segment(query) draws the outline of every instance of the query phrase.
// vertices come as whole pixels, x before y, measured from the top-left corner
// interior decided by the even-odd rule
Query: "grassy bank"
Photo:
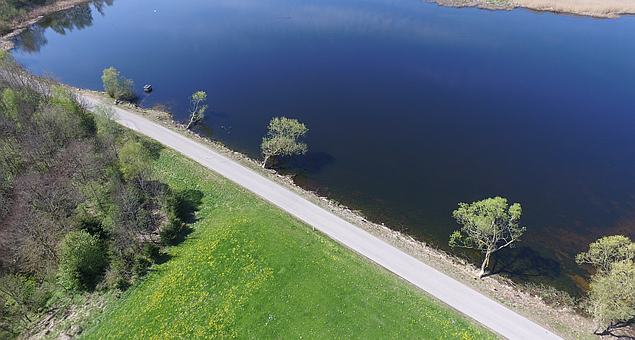
[[[377,267],[233,184],[165,148],[155,165],[155,175],[176,190],[187,190],[192,196],[201,198],[193,232],[185,243],[170,250],[170,260],[156,267],[143,283],[133,288],[103,314],[97,324],[85,333],[87,338],[119,337],[138,338],[186,338],[201,336],[255,338],[453,338],[494,338],[492,334],[437,303],[392,275]]]

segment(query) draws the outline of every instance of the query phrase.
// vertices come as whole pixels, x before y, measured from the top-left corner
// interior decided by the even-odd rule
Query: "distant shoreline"
[[[560,14],[567,14],[609,19],[612,18],[617,18],[623,15],[635,15],[635,1],[631,0],[429,0],[441,6],[462,8],[463,7],[471,7],[492,10],[512,10],[518,8],[522,8],[542,12],[548,12]]]
[[[18,19],[13,23],[13,30],[10,32],[0,37],[0,51],[7,51],[13,49],[14,46],[13,39],[30,26],[40,21],[45,16],[72,8],[80,4],[89,2],[91,0],[60,0],[51,4],[37,7],[30,11],[25,16]]]

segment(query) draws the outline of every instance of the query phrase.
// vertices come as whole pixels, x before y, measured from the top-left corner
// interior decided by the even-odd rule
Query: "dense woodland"
[[[175,193],[162,183],[152,180],[151,163],[161,147],[122,129],[108,117],[107,110],[95,115],[85,109],[67,89],[35,79],[25,73],[5,53],[0,62],[0,339],[18,335],[41,313],[53,307],[58,301],[78,292],[115,288],[124,289],[143,275],[152,263],[161,260],[161,247],[177,242],[188,229],[183,221],[188,206],[179,193]]]

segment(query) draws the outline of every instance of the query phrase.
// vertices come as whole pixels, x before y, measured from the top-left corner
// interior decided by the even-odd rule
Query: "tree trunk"
[[[262,168],[266,168],[267,162],[268,161],[270,156],[265,156],[263,161],[261,165],[262,165]]]
[[[485,258],[481,266],[480,275],[479,273],[479,278],[483,278],[485,275],[485,271],[489,264],[491,253],[490,251],[487,251],[485,257]]]
[[[186,130],[189,130],[193,124],[193,116],[191,116],[189,122],[186,127]]]

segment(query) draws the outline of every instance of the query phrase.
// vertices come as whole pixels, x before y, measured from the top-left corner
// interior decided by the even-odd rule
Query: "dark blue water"
[[[166,105],[179,117],[183,117],[188,95],[199,89],[207,91],[212,112],[207,116],[205,132],[235,149],[258,158],[259,143],[269,119],[280,114],[298,118],[310,127],[308,142],[311,151],[306,156],[278,164],[287,171],[296,173],[296,182],[360,210],[373,219],[407,231],[443,248],[454,225],[450,215],[457,203],[501,195],[522,203],[527,233],[519,249],[501,254],[497,269],[521,278],[536,279],[570,287],[577,270],[572,256],[600,235],[622,233],[635,237],[635,17],[606,20],[517,11],[505,12],[445,8],[415,0],[188,0],[140,0],[101,2],[100,11],[86,6],[51,18],[21,37],[15,57],[35,73],[51,75],[74,86],[100,89],[100,71],[112,64],[140,87],[151,82],[156,91],[141,100],[144,106]]]

